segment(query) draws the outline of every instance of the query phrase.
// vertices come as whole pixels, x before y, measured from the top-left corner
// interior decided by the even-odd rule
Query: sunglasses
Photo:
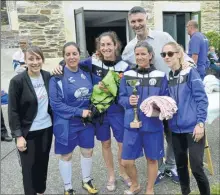
[[[163,58],[167,57],[165,56],[168,55],[168,57],[173,57],[174,53],[179,53],[177,52],[168,51],[167,53],[165,52],[160,53],[161,57]]]

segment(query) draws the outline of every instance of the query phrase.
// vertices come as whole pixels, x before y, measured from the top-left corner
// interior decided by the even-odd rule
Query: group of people
[[[158,183],[166,176],[170,177],[175,183],[180,183],[182,194],[186,195],[190,194],[190,182],[188,168],[188,155],[187,150],[189,150],[189,159],[192,172],[197,182],[201,195],[210,195],[209,183],[202,166],[205,143],[205,122],[207,115],[208,100],[202,83],[203,69],[202,64],[197,63],[197,70],[187,63],[183,49],[168,33],[152,30],[147,27],[146,11],[141,7],[134,7],[127,13],[130,25],[137,35],[125,48],[121,56],[121,44],[115,32],[103,32],[96,40],[96,55],[80,61],[80,50],[75,42],[68,42],[63,47],[63,61],[53,71],[53,77],[49,72],[42,70],[44,59],[43,53],[39,47],[35,46],[28,47],[24,53],[24,60],[26,68],[22,72],[11,79],[9,87],[9,96],[8,109],[9,123],[12,134],[15,139],[21,161],[24,190],[26,195],[44,194],[46,185],[49,156],[53,134],[55,138],[55,153],[60,155],[59,164],[59,170],[64,186],[64,195],[72,195],[76,193],[72,184],[72,157],[74,149],[79,145],[81,156],[80,160],[82,179],[82,187],[91,194],[97,194],[98,190],[95,186],[91,175],[92,169],[92,158],[94,145],[94,138],[101,141],[103,158],[107,169],[108,178],[106,184],[106,189],[111,192],[115,191],[117,187],[111,144],[111,134],[113,134],[118,146],[119,175],[121,179],[128,188],[124,193],[130,195],[139,193],[142,189],[138,180],[138,174],[135,164],[136,159],[145,155],[147,162],[147,179],[146,194],[154,194],[154,185]],[[118,95],[105,112],[91,121],[92,113],[90,109],[90,100],[94,85],[99,85],[100,91],[104,89],[102,80],[110,71],[123,74],[118,90]],[[160,121],[158,117],[146,117],[139,109],[141,103],[150,96],[170,96],[175,100],[178,108],[177,113],[169,120]],[[140,128],[131,128],[130,124],[134,118],[134,107],[136,105],[138,117],[143,124]],[[136,86],[137,94],[133,94],[133,87],[129,84],[131,80],[139,80],[140,84]],[[163,161],[164,153],[164,133],[167,143],[165,162]],[[194,53],[192,48],[191,53],[193,59],[198,55],[198,51]]]

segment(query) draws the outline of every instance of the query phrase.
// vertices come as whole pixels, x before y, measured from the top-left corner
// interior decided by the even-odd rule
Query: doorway
[[[183,46],[184,50],[187,50],[187,42],[186,37],[188,36],[186,30],[186,24],[190,17],[190,13],[184,12],[163,12],[163,31],[168,33],[173,37],[176,42]]]
[[[75,10],[75,16],[76,40],[80,48],[82,54],[82,58],[88,57],[88,55],[92,55],[95,51],[95,38],[96,38],[102,33],[108,31],[115,31],[122,45],[122,49],[121,52],[122,52],[127,43],[135,36],[133,32],[130,28],[128,24],[128,12],[126,11],[107,11],[85,10],[84,12],[83,8],[78,8],[80,9]]]

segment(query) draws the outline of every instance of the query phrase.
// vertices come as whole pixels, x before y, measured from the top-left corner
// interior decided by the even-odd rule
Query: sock
[[[59,160],[59,167],[60,173],[64,183],[64,186],[65,190],[73,189],[72,188],[72,163],[71,161],[67,161]]]
[[[177,170],[176,168],[172,168],[171,171],[176,175],[178,175]]]
[[[81,155],[81,167],[83,182],[88,182],[90,180],[91,180],[90,174],[91,176],[92,162],[92,157],[86,158]]]
[[[158,170],[157,176],[162,172]]]

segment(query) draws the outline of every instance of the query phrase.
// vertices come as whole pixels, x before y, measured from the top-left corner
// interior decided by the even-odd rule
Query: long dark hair
[[[114,46],[118,46],[117,47],[115,54],[117,58],[118,57],[121,55],[121,43],[117,35],[114,31],[107,31],[109,32],[105,32],[99,35],[100,36],[96,38],[96,51],[98,56],[100,60],[104,60],[104,56],[101,54],[100,47],[100,42],[102,37],[106,36],[110,37],[114,44]]]

